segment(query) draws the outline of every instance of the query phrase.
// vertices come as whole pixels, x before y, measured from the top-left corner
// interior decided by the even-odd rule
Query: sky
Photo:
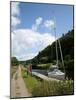
[[[64,32],[64,34],[66,33],[70,30],[73,29],[73,6],[69,5],[70,6],[66,5],[49,4],[30,3],[18,2],[11,2],[11,37],[12,43],[11,41],[12,49],[12,56],[16,56],[18,59],[19,60],[26,60],[31,59],[36,56],[39,52],[49,45],[53,43],[56,39],[57,38],[61,37]],[[54,28],[56,28],[56,38],[55,35]]]

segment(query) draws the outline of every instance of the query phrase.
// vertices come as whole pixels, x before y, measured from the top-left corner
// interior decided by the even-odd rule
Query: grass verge
[[[22,75],[26,84],[27,87],[29,91],[32,95],[33,97],[48,96],[53,96],[68,95],[73,95],[74,93],[74,85],[73,80],[68,80],[60,81],[56,82],[58,81],[40,81],[36,78],[34,76],[28,75],[27,75],[26,71],[22,71]]]
[[[41,81],[37,80],[37,78],[35,78],[35,77],[30,75],[29,73],[28,76],[26,71],[22,71],[22,76],[27,87],[29,92],[32,93],[34,87],[40,84],[40,82]]]
[[[39,85],[34,88],[32,92],[33,96],[39,97],[40,96],[54,96],[67,95],[73,95],[74,94],[74,90],[73,81],[71,80],[68,80],[64,81],[58,81],[60,82],[52,81],[48,81],[50,82],[44,81]]]

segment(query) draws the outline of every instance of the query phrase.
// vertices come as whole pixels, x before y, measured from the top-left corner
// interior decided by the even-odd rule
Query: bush
[[[35,87],[34,87],[32,92],[33,96],[48,96],[61,95],[69,95],[73,94],[73,88],[74,90],[73,85],[73,81],[71,80],[67,80],[65,81],[58,81],[60,82],[52,81],[48,82],[44,81],[39,85],[38,85]]]
[[[74,86],[72,85],[74,85],[72,80],[65,80],[67,81],[62,81],[60,82],[57,90],[59,96],[60,95],[72,95],[74,91]]]
[[[71,59],[70,55],[66,55],[64,59],[67,61],[69,61]]]
[[[70,60],[68,61],[64,61],[65,68],[66,74],[66,75],[69,79],[71,79],[69,78],[74,79],[74,60]]]
[[[11,60],[12,67],[13,66],[17,66],[19,63],[16,57],[12,57]]]
[[[33,70],[34,69],[38,69],[45,70],[46,68],[46,70],[50,68],[51,64],[52,63],[48,63],[46,64],[42,64],[34,65],[36,64],[32,65]]]
[[[69,69],[68,70],[74,69],[74,60],[65,61],[67,60],[64,61],[65,69]]]
[[[70,79],[74,79],[74,60],[73,59],[69,60],[64,60],[64,67],[63,69],[63,67],[60,61],[59,62],[59,69],[64,72],[64,70],[65,67],[66,77],[68,77]],[[70,56],[65,56],[68,57]]]

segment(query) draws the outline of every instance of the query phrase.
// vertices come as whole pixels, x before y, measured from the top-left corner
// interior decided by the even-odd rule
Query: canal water
[[[33,72],[38,72],[39,73],[47,76],[48,74],[47,75],[47,70],[43,70],[37,69],[32,69]]]

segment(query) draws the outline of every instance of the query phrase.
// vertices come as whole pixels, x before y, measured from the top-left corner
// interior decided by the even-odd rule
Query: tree
[[[13,66],[15,66],[19,64],[19,63],[16,57],[12,57],[11,60],[12,67]]]
[[[64,59],[67,61],[69,61],[71,59],[70,55],[66,55]]]
[[[62,37],[64,37],[65,36],[63,32]]]

